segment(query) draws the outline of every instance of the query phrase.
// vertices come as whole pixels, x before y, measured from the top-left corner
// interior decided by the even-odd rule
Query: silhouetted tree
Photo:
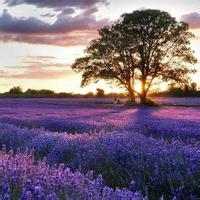
[[[93,97],[94,97],[94,96],[93,92],[89,92],[85,94],[85,97],[90,97],[88,98]]]
[[[104,97],[105,93],[103,89],[97,88],[96,91],[97,91],[96,94],[97,97]]]
[[[52,90],[44,89],[40,89],[42,90],[38,90],[38,94],[43,95],[54,95],[54,91]]]
[[[134,93],[137,93],[140,97],[142,105],[147,103],[147,94],[152,84],[157,80],[181,82],[187,82],[189,73],[195,72],[195,70],[188,67],[188,64],[194,64],[196,60],[189,46],[193,34],[188,31],[188,24],[182,22],[178,22],[166,12],[158,10],[147,9],[145,10],[135,11],[129,14],[123,14],[121,20],[111,26],[107,26],[99,30],[99,38],[93,40],[86,50],[86,56],[76,60],[71,68],[78,72],[82,72],[82,87],[93,81],[97,81],[101,79],[109,80],[118,84],[126,88],[132,101],[135,101]],[[135,80],[140,80],[142,90],[140,93],[134,89],[134,84]]]
[[[25,94],[30,95],[34,95],[38,94],[38,90],[32,89],[27,89],[25,93]]]
[[[194,92],[198,91],[197,90],[197,83],[193,82],[191,84],[191,90]]]
[[[189,68],[187,64],[194,64],[196,61],[191,50],[189,46],[190,42],[190,38],[194,36],[188,31],[188,24],[181,22],[177,22],[176,19],[170,16],[169,13],[163,11],[147,9],[148,10],[136,11],[130,14],[123,14],[123,23],[127,27],[127,31],[132,35],[133,39],[137,38],[138,44],[137,42],[138,48],[137,54],[139,61],[137,77],[141,82],[141,86],[142,90],[140,95],[142,103],[146,103],[147,94],[152,84],[155,79],[160,79],[166,81],[187,82],[189,73],[195,72],[195,70]]]
[[[14,87],[9,90],[9,94],[22,94],[22,88],[19,86],[15,86],[17,87]]]

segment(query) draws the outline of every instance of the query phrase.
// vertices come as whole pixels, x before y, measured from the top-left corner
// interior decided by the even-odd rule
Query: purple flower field
[[[36,163],[35,162],[32,157],[32,154],[26,153],[22,154],[18,153],[15,156],[11,150],[7,155],[4,149],[0,158],[0,166],[1,164],[0,172],[2,181],[0,198],[3,199],[20,199],[24,200],[35,199],[46,199],[50,200],[67,199],[92,199],[96,200],[103,199],[107,200],[114,199],[122,199],[126,200],[137,199],[143,199],[142,195],[138,192],[134,193],[126,189],[118,189],[114,190],[105,186],[104,186],[101,174],[95,180],[93,177],[93,173],[89,172],[85,175],[78,172],[73,172],[68,168],[66,168],[62,165],[50,167],[43,161]]]
[[[135,107],[131,108],[119,105],[113,105],[111,99],[0,99],[0,146],[6,145],[8,155],[3,148],[0,158],[0,199],[99,199],[131,199],[135,200],[150,199],[200,199],[200,107]],[[34,158],[26,152],[34,149]],[[187,103],[188,100],[178,98],[177,101]]]
[[[89,133],[103,131],[110,132],[108,131],[122,130],[138,132],[146,135],[171,139],[177,138],[185,141],[186,142],[193,142],[193,140],[199,140],[200,136],[200,107],[184,107],[140,108],[138,107],[132,108],[121,106],[114,106],[110,99],[86,99],[0,99],[0,122],[12,124],[22,127],[33,128],[38,128],[53,132],[65,132],[75,134]],[[179,102],[181,101],[181,98],[176,98]],[[193,100],[193,98],[188,98],[189,100]],[[172,98],[174,103],[174,98]]]

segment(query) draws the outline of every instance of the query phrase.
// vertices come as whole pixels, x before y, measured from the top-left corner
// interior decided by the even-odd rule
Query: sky
[[[158,0],[66,0],[0,0],[0,92],[8,91],[12,86],[21,86],[24,91],[29,88],[38,89],[50,89],[59,92],[85,93],[91,91],[95,91],[98,87],[102,88],[107,92],[117,92],[122,90],[113,86],[107,85],[103,80],[96,84],[91,84],[84,88],[80,88],[81,78],[81,74],[74,73],[71,69],[71,65],[75,59],[84,55],[84,50],[92,39],[98,38],[98,34],[97,30],[106,25],[110,24],[119,18],[121,14],[139,9],[145,9],[149,8],[156,9],[160,9],[168,12],[179,21],[181,20],[187,22],[190,26],[190,30],[195,34],[195,38],[191,40],[191,46],[194,51],[197,58],[200,62],[200,0],[167,0],[169,1]],[[200,63],[198,62],[195,67],[198,71],[196,74],[191,76],[192,80],[196,82],[200,88]]]

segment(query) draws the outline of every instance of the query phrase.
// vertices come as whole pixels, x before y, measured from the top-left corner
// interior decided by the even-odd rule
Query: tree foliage
[[[111,26],[107,26],[99,30],[99,38],[92,41],[86,50],[86,57],[78,58],[72,66],[75,71],[82,73],[82,87],[93,81],[95,82],[102,79],[115,83],[126,88],[133,102],[135,93],[140,96],[141,102],[145,104],[147,100],[147,94],[150,88],[155,81],[159,80],[177,82],[187,82],[190,76],[187,75],[196,71],[190,65],[195,63],[196,60],[190,47],[190,40],[194,35],[187,30],[189,29],[188,24],[182,22],[178,22],[166,12],[158,10],[147,9],[133,12],[128,14],[123,14],[120,21],[118,21]],[[141,92],[135,90],[135,81],[139,81],[141,84]]]

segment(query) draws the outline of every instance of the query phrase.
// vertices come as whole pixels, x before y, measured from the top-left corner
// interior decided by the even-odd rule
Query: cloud
[[[198,36],[194,37],[198,40],[200,40],[200,36]]]
[[[33,17],[27,18],[28,19],[22,18],[16,18],[10,15],[6,9],[3,12],[2,16],[0,16],[0,31],[6,33],[38,33],[43,32],[50,27],[49,26],[47,23]]]
[[[44,13],[46,14],[42,14],[39,16],[44,17],[55,17],[56,15],[52,13]]]
[[[5,0],[4,3],[5,4],[8,6],[12,7],[15,6],[25,4],[33,5],[39,8],[46,8],[61,9],[68,7],[74,7],[78,8],[83,9],[90,7],[92,7],[98,4],[108,4],[108,1],[106,0]]]
[[[33,70],[31,71],[27,71],[19,73],[11,74],[7,74],[4,78],[21,79],[36,79],[40,80],[43,79],[41,80],[48,79],[46,80],[52,79],[56,79],[65,78],[66,76],[70,76],[68,75],[73,72],[66,70]]]
[[[10,15],[7,10],[4,10],[2,16],[0,16],[0,31],[6,33],[27,34],[58,34],[69,33],[75,31],[82,31],[95,30],[106,24],[108,21],[108,19],[96,20],[95,16],[88,13],[89,12],[84,12],[76,17],[72,17],[68,15],[63,14],[58,17],[56,21],[52,24],[50,24],[33,17],[27,18],[16,18]]]
[[[65,78],[73,73],[71,69],[71,64],[69,63],[62,63],[56,62],[56,58],[52,56],[27,56],[23,64],[20,65],[6,66],[6,70],[0,70],[0,78],[13,79],[35,79],[39,80],[48,79],[58,79]]]
[[[54,56],[26,56],[26,58],[31,59],[36,59],[36,60],[40,59],[41,61],[41,59],[46,61],[47,60],[56,59],[56,57]]]
[[[4,3],[8,6],[7,8],[23,4],[27,4],[35,6],[39,9],[42,8],[50,8],[49,14],[45,9],[43,13],[39,16],[53,19],[52,23],[48,23],[35,17],[16,17],[12,15],[5,9],[0,17],[0,42],[14,42],[34,44],[53,45],[65,47],[79,45],[86,45],[97,36],[97,29],[98,29],[110,23],[109,19],[97,19],[95,15],[101,5],[107,5],[107,0],[5,0]],[[0,78],[13,79],[27,79],[44,80],[65,78],[73,74],[69,64],[58,63],[54,57],[38,56],[36,57],[29,57],[21,66],[6,66],[6,70],[0,70]]]
[[[6,78],[8,74],[6,71],[2,70],[0,70],[0,78]]]
[[[55,69],[59,70],[64,69],[70,70],[71,64],[55,63],[50,62],[48,63],[49,62],[42,63],[44,62],[34,61],[27,61],[23,63],[27,65],[25,65],[17,66],[19,65],[6,66],[7,69],[19,69],[28,70],[28,71],[37,69],[37,70],[39,69],[44,70],[51,69]]]
[[[41,44],[63,46],[88,45],[89,41],[97,36],[97,29],[98,29],[110,23],[108,19],[97,20],[94,14],[98,9],[94,7],[92,7],[87,10],[83,10],[78,16],[72,17],[73,9],[65,9],[57,16],[57,20],[54,23],[50,24],[38,19],[33,17],[25,18],[16,18],[9,14],[7,10],[4,10],[2,15],[0,17],[0,41],[5,42],[12,42],[12,41],[24,43],[35,44]]]
[[[38,69],[45,70],[54,69],[61,70],[68,69],[66,70],[71,70],[71,63],[63,63],[57,62],[57,58],[53,56],[27,56],[23,62],[23,64],[21,65],[16,65],[6,66],[7,69],[22,69],[26,71],[30,71]]]
[[[190,13],[182,16],[181,19],[183,21],[188,23],[190,27],[190,28],[195,29],[196,29],[200,28],[200,13],[194,12],[192,13]]]
[[[25,67],[26,70],[19,72],[11,72],[7,70],[6,71],[2,70],[0,70],[0,78],[13,79],[35,79],[39,80],[50,79],[58,79],[65,78],[73,73],[72,70],[67,69],[49,69],[37,68],[33,68],[27,69],[27,67]],[[17,71],[24,69],[17,66],[15,67],[19,70]]]
[[[84,34],[80,33],[78,33],[70,35],[60,34],[58,35],[54,34],[56,35],[49,34],[51,35],[45,34],[47,35],[36,35],[28,34],[30,35],[22,34],[0,34],[0,41],[5,43],[10,42],[28,43],[31,44],[51,45],[52,45],[65,47],[81,45],[85,45],[89,44],[90,41],[96,37],[97,37],[97,33],[96,31],[94,32],[89,32]]]
[[[75,10],[72,8],[64,8],[61,13],[60,15],[62,16],[63,15],[70,15],[75,13]]]

